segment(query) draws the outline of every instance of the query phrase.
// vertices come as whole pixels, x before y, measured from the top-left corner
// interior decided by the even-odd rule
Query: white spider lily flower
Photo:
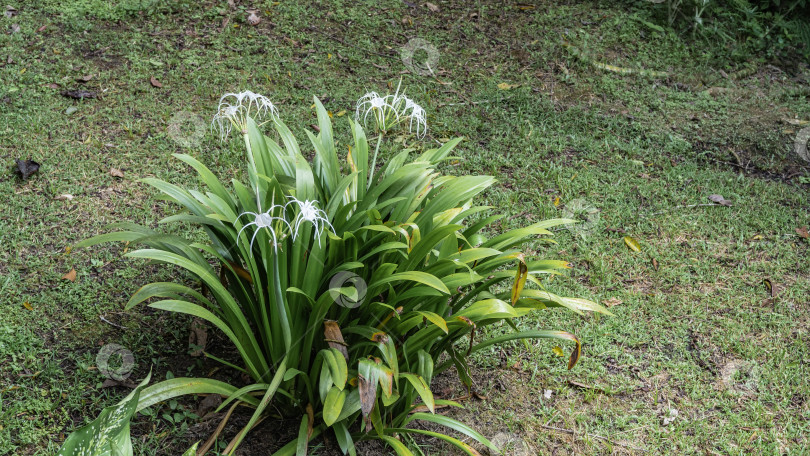
[[[265,96],[249,91],[245,91],[238,93],[226,93],[220,99],[217,112],[214,116],[212,124],[216,125],[222,141],[226,140],[234,125],[242,134],[246,134],[247,124],[247,118],[251,117],[255,120],[260,120],[265,117],[278,118],[278,111],[271,101]]]
[[[298,213],[292,223],[293,242],[298,236],[301,225],[305,222],[309,222],[315,228],[315,236],[318,241],[320,247],[320,240],[325,228],[328,226],[331,231],[334,232],[334,228],[328,220],[327,215],[324,211],[316,206],[317,200],[311,200],[301,201],[291,196],[291,200],[286,204],[297,204],[298,208]]]
[[[369,114],[373,116],[380,130],[386,131],[387,117],[392,114],[396,116],[396,120],[398,120],[398,115],[393,105],[388,102],[390,96],[382,97],[375,92],[368,92],[357,101],[355,119],[358,120],[362,117],[362,122],[366,125]]]
[[[421,138],[425,135],[427,130],[426,113],[422,107],[403,95],[402,98],[404,99],[405,105],[400,114],[401,116],[408,117],[410,121],[409,128],[410,132],[414,130],[414,121],[416,124],[416,131],[417,137]]]
[[[252,253],[252,246],[255,238],[262,229],[267,229],[271,235],[274,249],[277,249],[278,243],[277,233],[273,227],[274,222],[278,221],[282,222],[291,228],[289,223],[282,217],[275,216],[271,215],[273,211],[280,208],[283,214],[285,207],[278,205],[273,205],[268,211],[258,213],[247,211],[240,214],[236,220],[240,219],[246,215],[252,215],[254,220],[244,225],[237,234],[237,242],[243,231],[250,226],[255,226],[255,231],[250,242],[250,250]]]
[[[362,119],[363,124],[366,125],[368,116],[371,114],[376,122],[379,129],[384,132],[407,119],[409,131],[416,133],[419,138],[423,138],[427,131],[426,112],[421,106],[397,90],[397,92],[381,97],[375,92],[369,92],[358,100],[355,118],[358,120]]]

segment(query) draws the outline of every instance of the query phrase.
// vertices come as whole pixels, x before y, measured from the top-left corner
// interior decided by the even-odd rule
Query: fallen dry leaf
[[[615,297],[611,298],[603,301],[603,303],[606,307],[610,308],[618,305],[623,304],[623,301]]]
[[[196,317],[191,324],[191,330],[189,336],[189,347],[193,347],[196,348],[189,353],[192,357],[197,357],[203,354],[207,341],[207,330],[202,319]]]
[[[716,97],[722,94],[733,92],[733,89],[726,88],[722,87],[712,87],[708,89],[707,89],[702,92],[714,97]]]
[[[69,272],[62,276],[62,279],[68,280],[72,282],[75,282],[77,275],[75,268],[72,268]]]
[[[439,12],[440,10],[440,8],[436,5],[432,3],[428,2],[424,5],[432,12]]]
[[[41,33],[47,28],[47,24],[45,25],[43,25],[37,29],[37,33]]]
[[[659,269],[659,264],[656,258],[652,258],[652,264],[655,270],[658,271]]]
[[[604,389],[573,380],[569,380],[568,383],[571,386],[576,388],[593,390],[604,393]]]
[[[63,91],[61,94],[66,97],[75,99],[96,98],[98,93],[95,92],[83,90],[74,90],[70,91]]]
[[[810,238],[810,233],[808,233],[808,229],[805,225],[805,227],[796,228],[795,230],[798,235],[803,238],[806,239]]]
[[[133,381],[126,379],[120,381],[112,379],[107,379],[102,383],[101,388],[109,388],[119,386],[123,386],[134,390],[137,386]]]
[[[716,203],[727,207],[732,205],[731,201],[725,199],[722,195],[716,194],[712,194],[708,196],[709,200]]]
[[[30,160],[23,160],[17,159],[15,160],[17,167],[16,171],[19,173],[23,180],[27,179],[32,175],[38,172],[40,168],[40,164],[34,161]]]
[[[203,399],[198,406],[195,413],[200,417],[204,417],[207,413],[215,410],[222,402],[222,397],[216,394],[211,394]]]
[[[150,82],[152,86],[158,88],[162,88],[163,86],[163,84],[157,80],[153,75],[151,78],[150,76]]]
[[[112,379],[107,379],[102,383],[101,388],[109,388],[119,386],[123,386],[134,390],[137,386],[134,382],[128,379],[124,379],[120,381]]]
[[[247,21],[249,25],[254,26],[258,25],[261,21],[261,18],[257,15],[258,11],[256,10],[249,10],[248,12],[249,14],[247,18]]]
[[[67,200],[68,201],[73,199],[74,197],[73,195],[69,194],[63,194],[53,198],[56,200],[63,201]]]
[[[120,170],[116,168],[111,168],[109,172],[110,175],[114,177],[121,178],[125,177],[124,176],[123,172]]]
[[[84,75],[75,79],[78,82],[82,82],[82,83],[90,81],[94,76],[92,75]]]

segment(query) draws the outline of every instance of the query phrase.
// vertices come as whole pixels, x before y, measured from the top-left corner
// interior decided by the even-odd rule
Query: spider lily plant
[[[190,223],[205,231],[208,241],[195,242],[129,223],[117,225],[121,229],[80,242],[81,247],[117,240],[145,246],[125,256],[163,263],[187,271],[200,286],[163,282],[144,285],[128,300],[127,309],[140,305],[199,317],[218,329],[239,353],[239,360],[213,358],[251,379],[229,383],[207,378],[175,378],[146,387],[139,393],[138,410],[184,394],[219,394],[226,398],[218,409],[227,410],[226,421],[238,405],[252,408],[252,415],[244,429],[231,439],[226,452],[232,454],[250,429],[271,410],[300,420],[299,436],[275,454],[306,454],[309,441],[326,432],[333,436],[345,454],[355,455],[355,440],[381,439],[400,455],[412,454],[402,439],[413,433],[426,434],[453,444],[469,455],[479,454],[473,447],[453,436],[410,426],[414,421],[432,421],[494,450],[487,438],[461,422],[435,413],[437,406],[461,406],[456,402],[434,398],[430,388],[433,377],[454,366],[465,386],[470,389],[468,355],[486,347],[513,340],[540,338],[567,339],[574,347],[567,367],[572,368],[580,357],[580,341],[568,332],[543,329],[519,330],[512,320],[546,308],[562,308],[580,314],[586,311],[609,312],[592,301],[555,295],[543,287],[543,276],[562,273],[569,266],[565,261],[529,258],[520,249],[530,243],[549,243],[550,228],[573,221],[558,218],[503,232],[494,226],[504,215],[492,215],[488,206],[475,205],[473,200],[496,181],[490,176],[444,176],[436,169],[460,142],[460,138],[413,156],[409,150],[400,151],[373,175],[375,160],[369,160],[369,146],[362,122],[366,109],[386,109],[367,95],[359,101],[357,121],[347,120],[353,141],[344,161],[337,151],[330,117],[318,99],[314,100],[320,133],[305,132],[315,159],[307,161],[295,136],[260,96],[228,96],[238,104],[221,104],[218,120],[232,122],[245,141],[248,183],[234,180],[227,186],[197,158],[182,154],[174,155],[197,172],[204,189],[185,188],[153,178],[143,179],[184,210],[160,223]],[[401,112],[405,109],[423,123],[424,111],[395,96],[385,103],[398,109],[402,126],[411,123]],[[512,331],[493,338],[482,337],[482,328],[504,322]],[[251,114],[269,115],[274,137],[264,135]],[[202,455],[221,436],[217,433],[201,446]]]

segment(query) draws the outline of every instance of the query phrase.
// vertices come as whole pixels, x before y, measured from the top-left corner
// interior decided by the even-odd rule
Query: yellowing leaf
[[[513,306],[516,304],[525,285],[528,275],[528,268],[521,256],[518,266],[514,283],[512,288],[511,295],[511,302]]]
[[[335,114],[335,116],[340,117],[346,114],[346,110],[343,110],[339,111],[339,112]]]
[[[772,298],[774,295],[774,288],[772,282],[768,279],[767,278],[763,280],[763,284],[764,284],[767,290],[771,296]]]
[[[28,310],[32,311],[33,309],[32,305],[27,301],[25,301],[22,306]]]
[[[641,252],[641,248],[639,244],[634,238],[629,236],[625,236],[624,239],[625,244],[632,250],[636,252]]]
[[[555,197],[553,204],[556,208],[557,207],[560,205],[560,199],[558,195],[557,197]]]
[[[561,357],[564,356],[564,352],[562,348],[558,346],[554,346],[552,350],[554,354]]]
[[[519,84],[512,84],[504,83],[500,83],[496,86],[501,90],[508,90],[514,88],[519,87]]]

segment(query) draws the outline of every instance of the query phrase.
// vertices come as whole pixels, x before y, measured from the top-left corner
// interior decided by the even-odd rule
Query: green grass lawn
[[[485,199],[509,213],[503,228],[566,215],[587,217],[580,228],[555,232],[557,244],[538,253],[572,262],[571,274],[548,284],[557,294],[590,298],[610,307],[615,317],[579,316],[549,311],[521,322],[522,327],[570,330],[585,342],[581,362],[570,372],[550,341],[493,348],[475,358],[474,385],[480,396],[452,414],[490,436],[511,442],[511,454],[810,454],[810,238],[810,164],[794,152],[794,140],[810,117],[810,69],[799,59],[768,60],[742,52],[735,43],[697,40],[648,27],[650,6],[634,7],[631,2],[436,2],[438,12],[419,2],[259,2],[157,2],[129,0],[115,7],[99,0],[41,0],[11,4],[18,10],[0,18],[0,196],[0,454],[54,454],[67,434],[128,393],[127,386],[107,387],[95,361],[101,347],[112,342],[126,347],[135,356],[134,381],[152,370],[157,377],[213,374],[218,364],[188,355],[189,319],[144,308],[123,311],[124,303],[140,285],[171,274],[165,270],[122,258],[122,247],[108,245],[77,251],[71,246],[121,220],[152,225],[175,209],[137,179],[154,176],[176,183],[193,184],[193,173],[170,154],[189,152],[225,179],[238,174],[244,157],[236,142],[222,144],[208,127],[220,94],[247,89],[267,95],[297,134],[315,122],[311,99],[316,94],[332,114],[338,141],[347,144],[355,100],[367,91],[393,90],[401,78],[409,96],[427,109],[429,132],[423,143],[409,134],[396,140],[418,150],[462,135],[458,156],[442,170],[452,174],[492,174],[500,181]],[[137,417],[132,428],[137,454],[176,454],[209,434],[219,421],[195,419],[198,399],[187,399]],[[243,454],[267,454],[294,435],[281,424],[265,424],[243,448]],[[413,37],[428,41],[437,52],[429,73],[403,64],[401,50]],[[13,172],[15,158],[39,161],[41,170],[24,182]],[[454,376],[445,376],[433,388],[446,399],[463,394]],[[254,27],[246,22],[248,5],[257,8],[262,21]],[[424,454],[443,454],[437,442],[419,442]],[[78,101],[61,93],[78,89],[96,95]],[[732,205],[710,205],[710,194],[722,194]],[[598,63],[633,69],[635,74],[613,73]],[[640,252],[627,248],[625,235],[638,241]],[[419,63],[432,56],[420,49],[413,58]],[[211,329],[209,344],[224,341]],[[336,445],[320,442],[323,455]],[[62,278],[75,268],[75,282]],[[641,70],[667,72],[656,78]]]

